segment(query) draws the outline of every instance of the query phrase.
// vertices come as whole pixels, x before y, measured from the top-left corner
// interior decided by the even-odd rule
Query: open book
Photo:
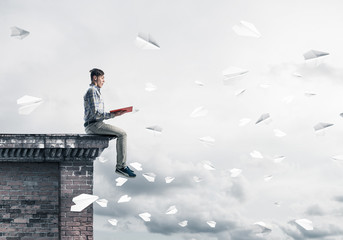
[[[132,112],[133,108],[133,106],[131,106],[127,107],[118,109],[112,110],[109,112],[113,113],[121,111],[125,111],[125,113]]]

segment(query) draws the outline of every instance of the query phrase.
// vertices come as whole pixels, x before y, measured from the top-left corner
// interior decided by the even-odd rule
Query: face
[[[104,75],[100,76],[97,77],[95,76],[93,77],[94,81],[93,79],[94,84],[100,88],[102,87],[105,82]]]

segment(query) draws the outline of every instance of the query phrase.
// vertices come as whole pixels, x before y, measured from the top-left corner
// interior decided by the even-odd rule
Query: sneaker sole
[[[117,169],[116,170],[115,172],[129,178],[133,178],[137,176],[131,176],[128,174]]]

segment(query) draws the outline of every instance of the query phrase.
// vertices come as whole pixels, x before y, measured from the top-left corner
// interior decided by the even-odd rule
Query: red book
[[[109,112],[113,113],[121,111],[125,111],[125,113],[132,112],[133,108],[133,106],[131,106],[127,107],[118,109],[112,110]]]

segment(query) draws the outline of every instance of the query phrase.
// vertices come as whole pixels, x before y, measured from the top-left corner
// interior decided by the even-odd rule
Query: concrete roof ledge
[[[113,136],[88,135],[84,134],[0,134],[0,162],[10,161],[11,162],[15,161],[20,162],[56,162],[76,160],[87,160],[85,159],[93,160],[100,155],[103,150],[108,147],[109,141]]]

